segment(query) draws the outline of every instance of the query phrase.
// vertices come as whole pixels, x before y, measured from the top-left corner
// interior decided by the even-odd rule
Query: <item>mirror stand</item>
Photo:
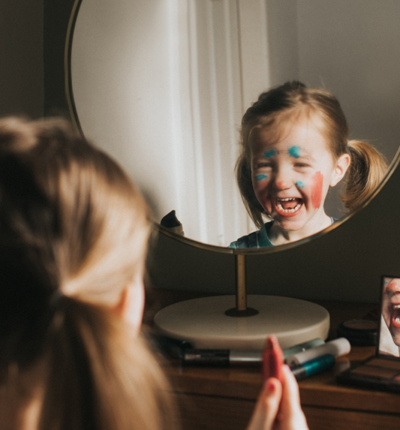
[[[330,323],[329,313],[322,307],[316,304],[302,300],[286,297],[262,295],[247,295],[246,288],[246,255],[237,253],[235,257],[236,283],[236,295],[215,296],[189,300],[170,305],[158,312],[154,319],[155,328],[165,335],[191,343],[194,348],[213,349],[259,350],[263,349],[267,336],[273,333],[277,336],[282,348],[287,348],[316,338],[327,339]]]
[[[227,310],[225,313],[227,316],[236,317],[247,317],[255,315],[259,313],[256,309],[250,308],[247,307],[247,300],[246,277],[246,254],[235,254],[235,261],[236,283],[236,307]]]

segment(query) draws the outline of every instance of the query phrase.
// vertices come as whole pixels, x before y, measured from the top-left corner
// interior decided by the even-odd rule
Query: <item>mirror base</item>
[[[257,315],[259,313],[256,309],[250,308],[247,307],[245,310],[239,310],[236,308],[232,308],[225,311],[225,315],[232,317],[249,317]]]
[[[236,299],[234,295],[226,295],[194,299],[181,302],[168,306],[157,313],[154,319],[155,328],[165,335],[191,343],[194,348],[218,349],[258,350],[263,349],[267,336],[271,334],[276,335],[282,348],[287,348],[316,338],[327,339],[329,330],[330,320],[328,311],[321,306],[307,301],[285,297],[261,295],[248,295],[247,300],[249,307],[258,310],[258,314],[248,318],[234,318],[226,315],[226,310],[234,307]]]

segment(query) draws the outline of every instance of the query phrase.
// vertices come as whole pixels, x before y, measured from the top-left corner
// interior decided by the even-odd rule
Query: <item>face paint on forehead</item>
[[[264,158],[270,158],[278,154],[278,150],[274,149],[270,149],[270,150],[264,152],[263,154]]]
[[[264,174],[259,174],[255,176],[256,181],[260,182],[261,181],[268,179],[268,175]]]
[[[320,207],[322,198],[323,178],[322,172],[318,171],[313,175],[312,180],[311,198],[313,207],[317,209]]]
[[[289,148],[288,153],[291,157],[298,158],[300,157],[301,153],[301,148],[298,146],[296,145]]]

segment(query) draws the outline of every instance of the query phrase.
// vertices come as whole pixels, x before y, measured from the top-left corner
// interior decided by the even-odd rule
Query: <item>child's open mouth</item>
[[[400,327],[400,305],[394,305],[392,310],[391,321],[392,324],[395,328],[399,329]]]
[[[288,217],[289,216],[293,216],[297,214],[303,205],[303,200],[300,198],[294,198],[291,197],[287,198],[276,198],[274,202],[275,209],[278,214],[284,216]]]

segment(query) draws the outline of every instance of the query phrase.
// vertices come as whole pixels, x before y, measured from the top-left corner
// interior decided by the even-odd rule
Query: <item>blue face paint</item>
[[[268,176],[264,174],[259,174],[255,176],[255,179],[258,181],[260,181],[268,179]]]
[[[302,189],[306,186],[305,185],[302,181],[297,181],[296,184],[296,186]]]
[[[299,146],[291,146],[293,147],[289,148],[288,152],[291,157],[298,158],[300,157],[301,149]]]
[[[278,151],[274,149],[270,149],[272,150],[269,150],[265,152],[263,153],[265,154],[263,154],[265,158],[270,158],[274,156],[278,153]]]

